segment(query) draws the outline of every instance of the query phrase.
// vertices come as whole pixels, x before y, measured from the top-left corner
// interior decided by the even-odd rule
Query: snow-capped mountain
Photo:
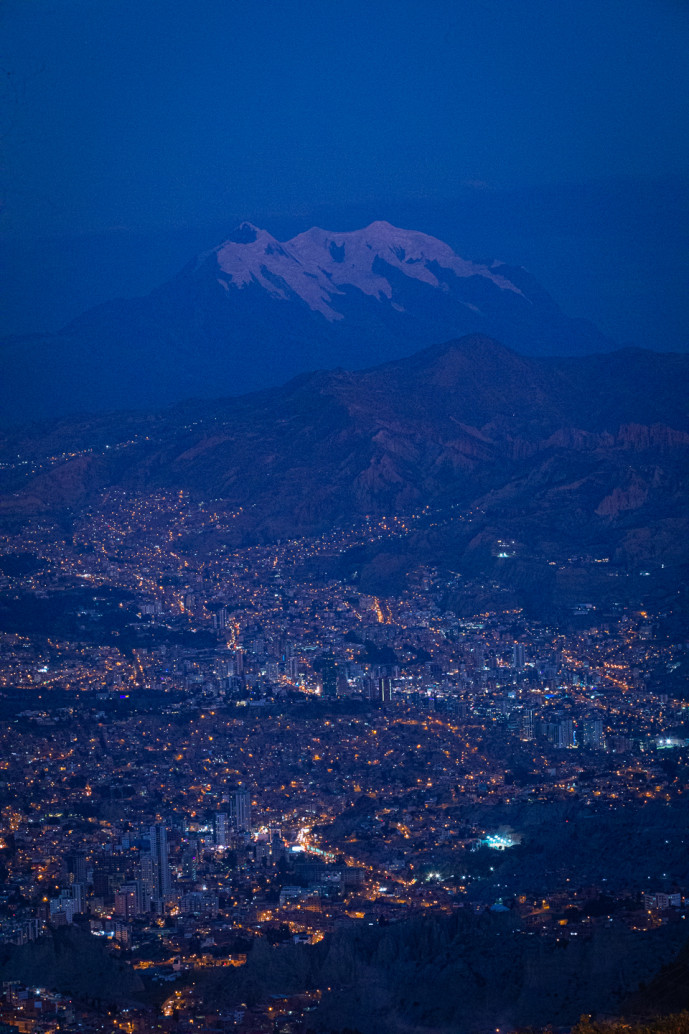
[[[192,396],[208,398],[266,388],[308,370],[338,366],[354,369],[408,355],[422,347],[470,333],[488,334],[526,355],[577,354],[608,350],[614,346],[591,323],[566,317],[528,272],[496,262],[486,266],[461,257],[446,243],[418,231],[397,228],[385,222],[375,222],[362,230],[340,233],[313,228],[283,243],[250,223],[242,223],[224,242],[190,262],[177,276],[141,299],[117,300],[94,308],[55,335],[7,340],[0,350],[0,399],[4,424],[81,411],[157,407]]]
[[[251,283],[257,283],[274,297],[284,300],[296,296],[329,321],[344,319],[346,314],[338,309],[338,296],[343,297],[347,288],[354,288],[379,301],[386,299],[398,312],[405,309],[395,300],[392,282],[387,278],[385,266],[413,280],[437,289],[450,290],[444,271],[460,278],[483,277],[501,289],[523,294],[510,280],[487,267],[459,258],[447,244],[420,232],[401,229],[379,220],[360,232],[334,233],[315,227],[285,243],[278,242],[270,234],[247,223],[242,224],[234,236],[214,250],[219,272],[219,282],[229,290],[232,285],[240,289]]]

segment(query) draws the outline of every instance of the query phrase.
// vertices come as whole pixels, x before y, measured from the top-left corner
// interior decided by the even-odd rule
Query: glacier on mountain
[[[435,288],[443,288],[445,284],[438,274],[444,269],[458,277],[483,277],[503,290],[523,294],[510,280],[486,266],[462,259],[445,243],[421,232],[397,228],[384,221],[377,221],[362,230],[338,233],[315,227],[285,242],[280,242],[266,231],[244,222],[227,242],[215,249],[220,283],[228,289],[231,285],[240,289],[251,283],[258,284],[274,297],[286,300],[293,294],[331,322],[345,318],[337,307],[337,295],[343,295],[346,288],[356,288],[366,295],[379,299],[386,298],[400,311],[402,306],[393,301],[393,286],[384,273],[385,265],[406,276]]]

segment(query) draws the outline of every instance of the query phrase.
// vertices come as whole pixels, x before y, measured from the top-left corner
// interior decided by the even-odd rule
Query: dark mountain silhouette
[[[233,395],[277,384],[305,370],[341,364],[351,370],[403,356],[434,342],[474,332],[492,335],[527,355],[582,354],[615,347],[591,323],[568,318],[525,269],[467,261],[438,239],[378,221],[360,231],[333,234],[316,227],[284,243],[248,224],[242,224],[225,242],[191,262],[181,273],[143,298],[110,301],[87,312],[57,334],[6,339],[0,347],[0,410],[4,425],[82,411],[101,412],[116,408],[157,408],[191,396]]]
[[[653,931],[642,939],[623,927],[596,929],[576,939],[526,938],[513,913],[471,915],[468,910],[448,917],[416,918],[386,926],[361,925],[356,929],[337,931],[314,948],[298,946],[270,949],[264,940],[255,940],[245,968],[208,974],[203,983],[204,1000],[217,1006],[259,1000],[262,995],[302,990],[306,987],[327,988],[312,1021],[315,1030],[357,1029],[364,1034],[393,1034],[397,1032],[480,1030],[540,1028],[547,1024],[573,1025],[583,1013],[617,1015],[621,1001],[653,973],[659,963],[672,957],[682,934],[666,929]]]
[[[23,515],[60,511],[77,514],[114,487],[131,493],[180,488],[199,498],[212,498],[237,516],[199,547],[232,546],[321,531],[365,515],[414,514],[431,507],[437,517],[409,528],[411,534],[391,545],[377,544],[352,559],[360,572],[386,573],[385,549],[394,574],[408,562],[450,556],[467,571],[497,572],[521,598],[533,592],[546,607],[550,598],[581,599],[581,593],[622,591],[611,570],[631,575],[644,564],[668,591],[686,557],[689,356],[629,350],[579,358],[522,357],[487,337],[474,336],[430,348],[411,357],[364,371],[322,371],[298,377],[279,389],[211,402],[191,401],[152,415],[123,414],[61,421],[5,435],[0,450],[4,514]],[[611,566],[595,565],[577,580],[551,563],[582,553],[608,556]],[[516,542],[509,564],[498,556],[494,544],[505,537]]]
[[[687,941],[673,960],[659,970],[656,975],[625,1003],[625,1012],[629,1015],[660,1015],[689,1010],[689,943]]]
[[[17,980],[29,986],[43,986],[74,997],[81,1002],[97,1000],[102,1004],[113,1003],[136,1004],[143,991],[143,982],[133,970],[113,957],[102,943],[88,933],[72,927],[52,930],[37,941],[18,947],[6,944],[0,952],[0,975],[3,981]]]

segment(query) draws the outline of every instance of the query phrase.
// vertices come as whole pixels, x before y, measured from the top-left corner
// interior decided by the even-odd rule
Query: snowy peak
[[[484,278],[500,289],[521,294],[519,287],[487,266],[474,263],[461,258],[444,242],[418,231],[402,229],[378,220],[362,230],[339,233],[315,227],[285,242],[279,242],[266,231],[243,222],[215,252],[219,283],[228,291],[233,287],[241,289],[251,283],[259,285],[274,297],[285,300],[296,297],[331,322],[344,318],[337,301],[346,291],[353,288],[368,296],[391,303],[394,309],[403,310],[390,277],[389,270],[439,290],[449,291],[448,273],[460,278],[477,277]]]
[[[429,235],[379,221],[353,232],[334,232],[315,227],[284,242],[249,222],[239,224],[220,246],[202,254],[144,298],[115,300],[95,307],[53,336],[11,342],[0,353],[0,423],[25,422],[74,412],[110,409],[156,409],[188,397],[208,398],[264,390],[312,369],[340,367],[355,370],[408,356],[415,351],[471,335],[486,335],[521,354],[532,356],[575,355],[612,350],[615,344],[585,320],[568,318],[535,279],[522,268],[479,264],[463,259],[448,244]],[[461,381],[467,367],[462,352],[455,348],[437,360],[437,384]],[[481,364],[489,371],[505,364],[488,347],[480,348]]]
[[[232,242],[238,244],[250,244],[255,242],[261,232],[258,228],[249,222],[244,221],[237,226],[228,237],[228,242]]]

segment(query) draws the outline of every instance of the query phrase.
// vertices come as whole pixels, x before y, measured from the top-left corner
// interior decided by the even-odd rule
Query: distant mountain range
[[[171,280],[144,297],[113,301],[92,309],[56,334],[5,339],[0,345],[0,419],[4,425],[79,412],[99,412],[122,408],[156,408],[190,397],[209,398],[263,389],[307,370],[343,366],[350,370],[408,355],[419,348],[469,333],[489,334],[525,355],[577,355],[610,350],[615,346],[589,322],[568,318],[525,269],[467,261],[437,238],[376,221],[356,232],[336,233],[314,228],[284,243],[248,223],[241,224],[221,245],[199,256]]]
[[[379,544],[352,561],[355,568],[381,577],[424,559],[507,581],[520,600],[534,592],[541,607],[551,600],[626,593],[619,576],[650,570],[652,578],[678,586],[682,567],[689,559],[689,504],[686,473],[689,456],[689,355],[653,353],[635,349],[576,358],[524,358],[487,337],[470,336],[364,371],[324,371],[300,376],[280,388],[214,402],[187,402],[155,414],[123,414],[62,421],[29,431],[5,434],[0,441],[2,515],[20,517],[59,512],[76,515],[97,504],[104,491],[148,492],[183,489],[237,515],[203,541],[189,539],[189,549],[212,549],[323,531],[364,515],[409,514],[429,506],[439,516],[387,551]],[[562,563],[581,556],[608,558],[608,564],[575,565],[562,574]],[[500,557],[499,541],[510,541],[508,562]],[[471,522],[453,516],[472,511]]]

